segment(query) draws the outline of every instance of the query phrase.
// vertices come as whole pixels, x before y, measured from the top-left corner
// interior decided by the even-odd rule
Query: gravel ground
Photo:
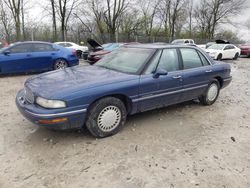
[[[230,86],[222,90],[217,102],[213,105],[205,107],[195,102],[189,102],[139,114],[130,116],[124,129],[115,136],[103,139],[95,139],[85,130],[81,132],[75,131],[57,132],[37,127],[23,118],[16,108],[14,101],[17,91],[23,87],[23,83],[31,75],[0,77],[1,88],[0,97],[0,188],[23,187],[47,187],[58,188],[63,187],[106,188],[145,188],[178,187],[233,187],[250,187],[250,65],[250,59],[242,58],[236,62],[228,61],[232,66],[233,81]]]

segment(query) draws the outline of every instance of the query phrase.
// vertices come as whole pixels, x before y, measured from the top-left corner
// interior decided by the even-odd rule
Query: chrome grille
[[[34,103],[34,96],[30,89],[29,90],[26,86],[25,89],[25,97],[26,101],[30,103]]]

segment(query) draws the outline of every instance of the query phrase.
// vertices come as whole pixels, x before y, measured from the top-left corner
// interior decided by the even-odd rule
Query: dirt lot
[[[109,188],[144,188],[177,187],[246,187],[250,187],[250,63],[250,59],[242,58],[236,62],[228,61],[232,66],[233,83],[222,91],[218,100],[213,106],[205,107],[195,102],[190,102],[140,114],[129,117],[125,128],[115,136],[99,140],[92,137],[86,130],[82,132],[73,131],[67,132],[56,132],[37,127],[26,120],[21,116],[16,107],[14,101],[17,91],[23,87],[23,83],[30,76],[10,76],[0,78],[1,89],[0,96],[0,187],[6,188],[17,187],[51,187],[56,188],[60,187]]]

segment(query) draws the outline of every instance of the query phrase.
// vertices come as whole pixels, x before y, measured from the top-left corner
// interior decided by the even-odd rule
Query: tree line
[[[72,40],[77,42],[86,40],[86,38],[94,38],[101,42],[110,42],[119,40],[126,41],[137,41],[139,36],[143,36],[143,41],[148,42],[157,40],[158,41],[170,41],[176,38],[189,38],[212,39],[219,37],[229,37],[237,39],[237,35],[229,31],[223,31],[222,26],[226,24],[232,24],[232,18],[240,13],[246,6],[246,0],[205,0],[201,1],[187,0],[91,0],[45,0],[40,2],[37,0],[0,0],[0,37],[10,41],[32,40],[59,41]],[[34,12],[32,11],[33,7],[38,4],[41,10],[41,20],[32,20]],[[249,26],[248,21],[245,26]]]

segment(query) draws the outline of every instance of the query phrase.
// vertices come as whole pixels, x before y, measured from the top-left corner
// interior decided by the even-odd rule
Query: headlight
[[[62,108],[66,107],[66,103],[64,101],[56,100],[49,100],[41,97],[37,97],[36,99],[36,103],[41,106],[45,108]]]

